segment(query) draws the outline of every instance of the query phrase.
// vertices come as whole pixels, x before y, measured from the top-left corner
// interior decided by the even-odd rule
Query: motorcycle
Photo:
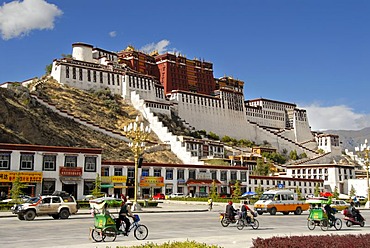
[[[254,229],[258,229],[259,225],[259,221],[256,219],[257,215],[257,212],[253,212],[255,213],[252,213],[254,218],[252,219],[248,216],[243,217],[243,215],[242,213],[238,213],[239,218],[238,218],[237,222],[237,226],[238,230],[242,230],[245,226],[250,226]]]
[[[355,210],[357,211],[357,215],[356,217],[352,215],[348,209],[344,209],[342,212],[342,213],[344,216],[344,218],[343,218],[345,222],[347,227],[349,227],[353,225],[361,225],[359,226],[364,227],[365,223],[365,220],[360,213],[359,210]]]
[[[225,213],[220,213],[220,222],[223,227],[226,227],[230,225],[228,224],[233,224],[237,223],[238,219],[237,216],[239,215],[236,215],[234,219],[230,219],[229,216]]]

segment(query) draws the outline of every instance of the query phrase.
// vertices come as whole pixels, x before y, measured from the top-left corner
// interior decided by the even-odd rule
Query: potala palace
[[[259,144],[268,143],[279,151],[288,151],[296,150],[298,154],[304,153],[315,163],[329,162],[340,153],[338,136],[312,133],[309,125],[306,110],[297,108],[295,104],[261,98],[259,99],[245,100],[243,93],[244,82],[230,77],[214,78],[212,63],[198,60],[190,60],[183,56],[169,53],[160,55],[155,52],[148,54],[136,50],[131,46],[120,52],[112,52],[83,43],[73,43],[72,48],[72,58],[65,58],[54,60],[51,76],[60,83],[85,90],[109,88],[112,93],[121,95],[143,114],[152,129],[163,142],[170,143],[172,152],[179,153],[176,142],[180,138],[169,135],[161,129],[156,116],[158,113],[170,116],[174,113],[190,128],[214,133],[221,137],[226,136],[238,139],[247,139]],[[183,163],[195,163],[191,158],[182,157]],[[325,152],[324,156],[317,153],[318,148]]]

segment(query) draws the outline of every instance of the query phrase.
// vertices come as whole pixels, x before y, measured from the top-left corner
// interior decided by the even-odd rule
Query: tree
[[[319,185],[320,184],[316,183],[314,192],[314,196],[317,197],[320,195],[320,190]]]
[[[211,189],[210,190],[210,196],[212,200],[213,201],[214,201],[218,198],[217,187],[215,181],[216,180],[213,180]]]
[[[220,139],[218,135],[212,132],[209,132],[208,137],[209,138],[215,140],[219,140]]]
[[[299,156],[300,159],[307,158],[307,154],[305,153],[301,153]]]
[[[98,173],[97,172],[96,177],[94,184],[95,185],[94,188],[91,193],[94,197],[95,198],[102,197],[104,195],[101,191],[101,179]]]
[[[297,151],[296,150],[292,150],[289,155],[289,158],[293,160],[297,160],[298,158]]]
[[[296,187],[296,192],[298,199],[301,199],[302,196],[301,193],[299,186]]]
[[[338,198],[339,194],[337,185],[336,187],[335,185],[333,196],[334,198]]]
[[[260,182],[255,190],[258,197],[259,199],[263,193],[263,189]]]
[[[241,195],[241,193],[240,184],[238,180],[236,180],[234,185],[234,189],[232,194],[232,198],[234,202],[238,200]]]
[[[24,194],[23,189],[27,187],[21,181],[20,175],[21,174],[17,173],[15,180],[13,183],[12,187],[10,191],[11,196],[12,200],[12,202],[17,203],[15,204],[19,204],[21,203],[21,199],[19,196]]]
[[[270,172],[270,166],[269,164],[264,162],[263,159],[259,159],[261,158],[257,159],[257,164],[255,168],[254,169],[254,175],[263,176],[267,176]]]
[[[267,158],[267,159],[271,160],[276,163],[280,164],[284,164],[286,161],[286,160],[285,156],[275,152],[270,153],[268,152],[264,152],[263,151],[262,156]]]
[[[356,191],[353,185],[352,184],[349,196],[351,197],[356,196]]]
[[[45,73],[46,75],[50,75],[52,71],[52,64],[48,64],[45,68]]]

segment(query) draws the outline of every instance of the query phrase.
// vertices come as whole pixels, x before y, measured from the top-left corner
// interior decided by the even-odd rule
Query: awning
[[[111,184],[103,184],[102,183],[101,188],[112,188],[115,186]]]
[[[114,185],[114,188],[128,188],[128,186],[118,185]]]
[[[216,185],[221,185],[221,182],[217,180],[207,179],[189,179],[188,181],[187,179],[186,185],[189,186],[197,185],[198,187],[198,185],[205,186],[212,186],[212,185],[214,181]]]

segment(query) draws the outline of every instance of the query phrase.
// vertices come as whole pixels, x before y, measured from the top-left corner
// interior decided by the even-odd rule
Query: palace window
[[[127,177],[130,178],[134,178],[135,176],[135,169],[133,168],[128,168]]]
[[[10,153],[0,153],[0,169],[3,170],[9,170],[10,168]]]
[[[196,178],[196,174],[195,170],[189,170],[189,179],[195,179]]]
[[[247,180],[247,173],[245,172],[241,172],[241,182],[246,182]]]
[[[143,167],[142,172],[142,176],[147,177],[145,176],[149,176],[149,169],[147,168],[144,169]]]
[[[69,66],[66,66],[66,78],[69,78]]]
[[[63,166],[68,167],[77,167],[77,156],[65,156],[65,165]]]
[[[45,195],[52,195],[54,193],[55,189],[55,181],[53,180],[43,180],[42,185],[42,194]]]
[[[157,177],[161,177],[161,169],[154,169],[154,176]]]
[[[95,185],[95,182],[90,180],[85,180],[84,183],[83,194],[86,195],[90,195],[94,189]]]
[[[93,82],[96,82],[97,81],[96,76],[96,71],[93,71]]]
[[[96,172],[97,157],[90,156],[86,156],[88,157],[85,157],[85,166],[84,168],[85,172]]]
[[[231,180],[237,180],[237,175],[236,171],[231,171]]]
[[[101,176],[109,176],[109,167],[102,167],[101,170]]]
[[[173,180],[173,170],[171,169],[166,169],[166,180]]]
[[[184,170],[183,169],[179,169],[178,171],[177,169],[177,179],[184,179]]]
[[[43,158],[43,171],[55,171],[56,169],[56,155],[44,155]]]
[[[90,83],[91,79],[91,70],[87,70],[87,79]]]
[[[83,70],[81,67],[79,70],[79,80],[82,81],[83,81]]]
[[[73,67],[72,70],[72,78],[75,79],[76,79],[76,68]]]
[[[34,154],[21,154],[20,161],[20,170],[33,170],[34,160]]]
[[[227,179],[227,171],[221,171],[221,181],[226,181]]]
[[[212,180],[217,180],[217,172],[214,170],[211,171],[211,176]]]
[[[103,72],[100,72],[100,83],[103,83]]]
[[[114,168],[114,176],[122,176],[123,175],[122,170],[122,168]]]

